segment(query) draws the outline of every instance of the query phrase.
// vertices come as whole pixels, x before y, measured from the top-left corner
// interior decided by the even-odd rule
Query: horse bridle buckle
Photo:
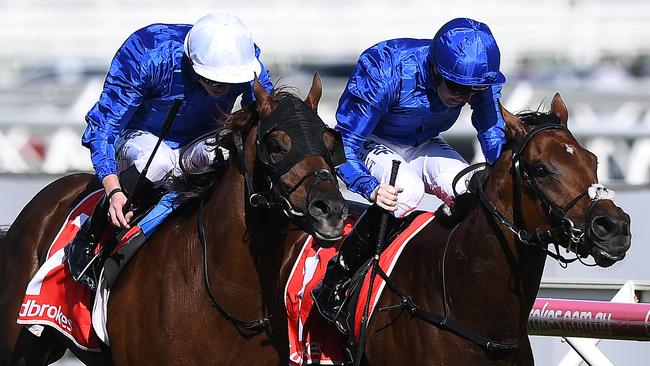
[[[562,226],[564,230],[564,232],[569,238],[573,243],[577,243],[581,241],[584,236],[584,231],[579,228],[576,228],[574,223],[570,219],[565,217],[562,222]]]
[[[262,195],[258,193],[254,193],[250,195],[249,199],[249,203],[254,207],[269,206],[269,203],[267,199]]]

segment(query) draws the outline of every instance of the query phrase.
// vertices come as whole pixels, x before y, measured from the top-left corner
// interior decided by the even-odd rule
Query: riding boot
[[[65,259],[68,263],[70,271],[75,280],[84,284],[94,291],[97,285],[96,278],[96,274],[94,270],[94,266],[87,267],[93,258],[98,239],[101,234],[108,223],[107,215],[110,205],[107,197],[103,197],[98,203],[93,212],[92,216],[83,223],[73,240],[64,248]]]
[[[453,227],[462,222],[465,217],[471,209],[476,203],[477,197],[475,194],[468,191],[468,192],[463,193],[453,199],[451,207],[448,204],[444,203],[436,210],[435,216],[437,221],[446,227]]]
[[[348,236],[344,239],[337,256],[332,258],[328,264],[326,273],[321,283],[311,291],[311,295],[320,314],[329,321],[335,322],[342,311],[342,306],[345,301],[347,285],[354,274],[371,255],[376,241],[376,230],[382,210],[377,205],[372,205],[358,221]]]
[[[454,198],[451,208],[451,214],[455,217],[460,221],[462,221],[470,210],[472,208],[473,208],[477,201],[477,196],[470,192],[465,192]]]

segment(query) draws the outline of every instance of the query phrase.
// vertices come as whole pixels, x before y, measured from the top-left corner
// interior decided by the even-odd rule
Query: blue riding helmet
[[[506,77],[499,71],[500,59],[500,52],[491,31],[486,24],[467,18],[456,18],[442,26],[433,39],[428,55],[428,60],[442,77],[459,84],[473,86],[486,86],[505,83]]]

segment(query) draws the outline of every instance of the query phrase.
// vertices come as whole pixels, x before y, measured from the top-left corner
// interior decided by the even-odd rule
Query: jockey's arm
[[[472,117],[472,123],[478,133],[478,137],[484,157],[489,164],[493,164],[498,158],[506,141],[505,128],[505,123],[499,107],[499,100],[501,97],[501,85],[495,85],[485,90],[475,94],[469,102],[473,110]]]
[[[387,112],[393,96],[392,89],[390,70],[380,70],[377,66],[383,64],[379,60],[383,57],[381,53],[374,49],[370,49],[360,56],[355,70],[349,80],[340,99],[336,115],[337,123],[336,129],[342,133],[344,149],[347,162],[337,167],[337,172],[349,190],[359,194],[371,202],[375,202],[384,209],[395,210],[397,195],[401,189],[380,183],[376,177],[372,176],[368,168],[364,163],[361,156],[361,148],[375,129],[383,114]]]
[[[130,36],[116,53],[110,66],[99,101],[93,107],[86,116],[87,126],[82,139],[82,144],[90,149],[92,162],[97,176],[102,183],[107,195],[115,189],[120,187],[117,164],[115,158],[115,152],[114,143],[144,99],[149,84],[147,80],[147,69],[153,65],[141,54],[137,52],[143,48],[138,46],[141,41],[135,34]],[[127,197],[121,192],[117,192],[110,199],[111,206],[109,212],[111,222],[116,226],[126,228],[131,214],[126,216],[121,212]]]

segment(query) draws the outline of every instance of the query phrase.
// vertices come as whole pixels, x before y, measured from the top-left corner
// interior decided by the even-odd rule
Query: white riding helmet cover
[[[241,83],[253,81],[255,74],[259,75],[261,71],[261,66],[255,55],[255,48],[251,34],[237,16],[221,13],[211,13],[198,20],[187,34],[184,44],[185,52],[191,60],[194,71],[198,74],[210,80],[225,83]]]

